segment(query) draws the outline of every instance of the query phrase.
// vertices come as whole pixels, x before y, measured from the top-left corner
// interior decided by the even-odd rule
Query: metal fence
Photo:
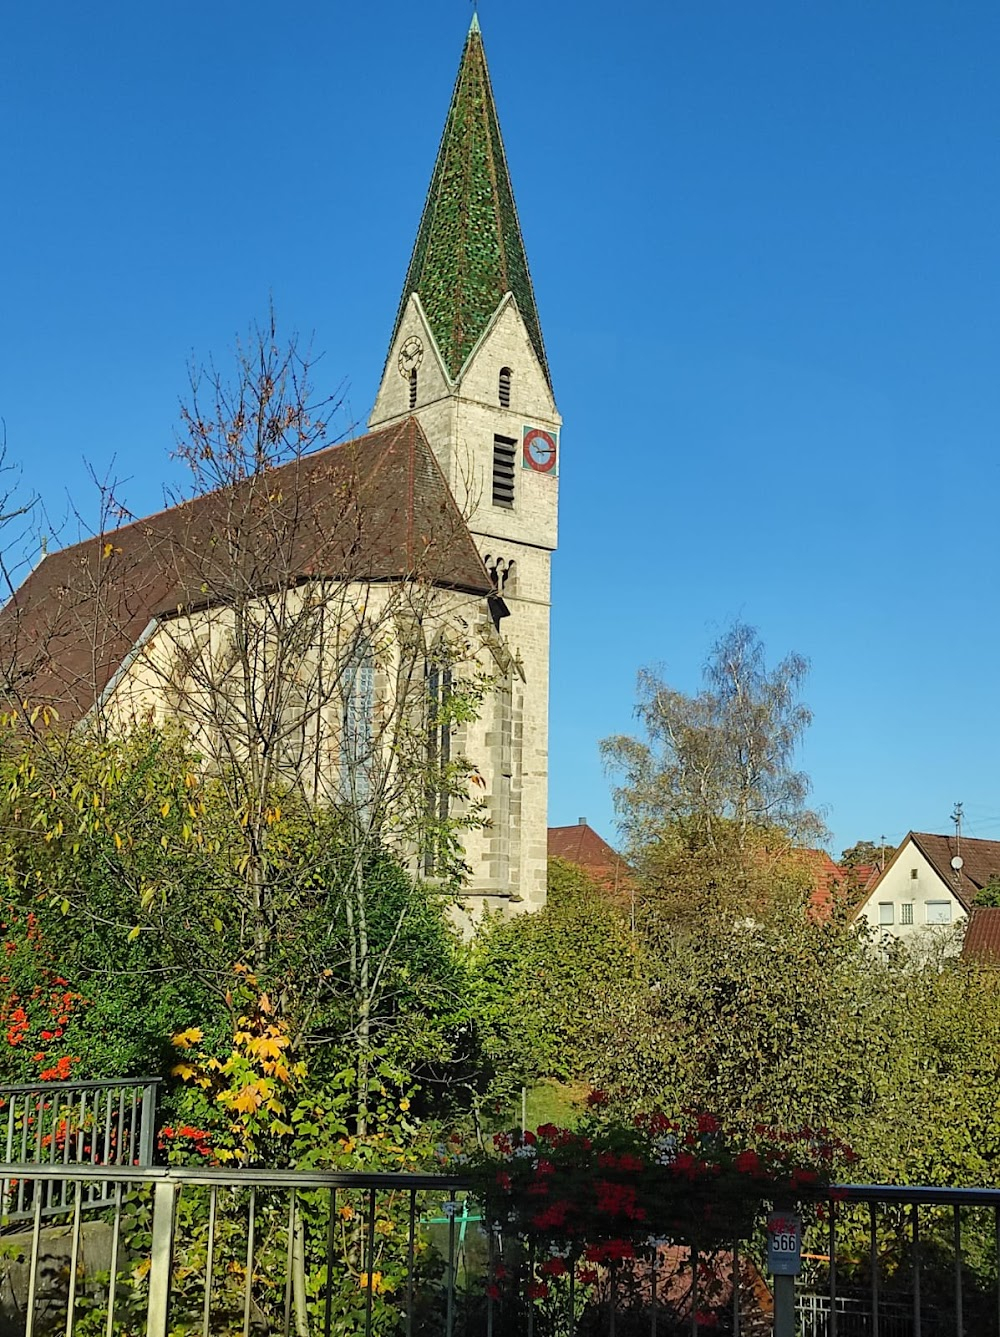
[[[0,1131],[6,1124],[2,1163],[56,1166],[149,1166],[153,1164],[157,1097],[160,1078],[140,1078],[102,1081],[57,1082],[0,1086]],[[0,1208],[7,1223],[31,1220],[39,1203],[42,1217],[59,1217],[72,1207],[68,1181],[65,1177],[28,1178],[23,1175],[8,1175],[3,1181]],[[109,1181],[97,1178],[87,1183],[83,1206],[85,1210],[98,1210],[108,1205],[114,1195]]]
[[[484,1226],[462,1176],[46,1164],[8,1164],[7,1179],[25,1182],[32,1227],[5,1241],[4,1327],[31,1337],[58,1330],[68,1337],[165,1337],[169,1333],[375,1337],[703,1337],[708,1331],[745,1337],[770,1331],[769,1293],[754,1265],[755,1241],[700,1258],[682,1246],[654,1246],[634,1261],[597,1269],[585,1285],[573,1264],[546,1269],[525,1243]],[[800,1280],[796,1322],[797,1337],[987,1337],[1000,1333],[1000,1290],[996,1281],[1000,1191],[847,1186],[826,1203],[805,1207],[807,1271]],[[59,1227],[46,1226],[49,1183],[68,1183],[67,1208]],[[96,1219],[84,1215],[100,1193],[106,1206]]]
[[[900,1186],[840,1185],[818,1211],[821,1219],[807,1236],[812,1265],[799,1281],[796,1303],[799,1337],[983,1337],[1000,1334],[1000,1190]]]

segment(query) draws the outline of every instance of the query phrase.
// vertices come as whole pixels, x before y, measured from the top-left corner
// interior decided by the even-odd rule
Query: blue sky
[[[793,648],[813,664],[805,695],[816,717],[801,754],[839,849],[859,838],[946,829],[953,802],[964,800],[969,835],[1000,837],[997,564],[1000,327],[999,8],[992,2],[697,0],[621,5],[483,0],[480,14],[560,409],[564,417],[560,544],[554,580],[550,821],[588,820],[613,835],[612,806],[596,748],[600,736],[630,729],[637,667],[659,664],[674,685],[694,691],[709,644],[733,616],[758,626],[774,661]],[[135,510],[159,506],[189,359],[225,353],[272,298],[283,328],[313,336],[327,385],[345,384],[347,419],[364,420],[371,406],[470,13],[463,0],[368,5],[232,0],[74,4],[8,6],[0,62],[4,202],[0,214],[0,402],[10,453],[52,517],[95,512],[88,467],[125,477]]]

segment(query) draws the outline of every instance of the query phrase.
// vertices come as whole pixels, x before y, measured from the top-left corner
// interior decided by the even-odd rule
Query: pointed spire
[[[451,376],[455,378],[506,293],[512,291],[545,375],[550,380],[537,311],[484,52],[478,17],[474,12],[392,335],[394,343],[408,298],[417,292]]]

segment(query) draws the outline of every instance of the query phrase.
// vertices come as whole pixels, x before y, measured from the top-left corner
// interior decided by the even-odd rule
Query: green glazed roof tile
[[[455,378],[506,292],[514,295],[547,380],[551,383],[538,316],[478,22],[474,22],[469,32],[398,311],[391,343],[395,341],[409,295],[417,292],[451,376]]]

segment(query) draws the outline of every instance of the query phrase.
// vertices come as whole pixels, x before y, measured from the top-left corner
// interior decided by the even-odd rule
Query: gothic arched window
[[[432,652],[428,658],[425,671],[427,704],[427,807],[428,833],[424,854],[425,873],[429,875],[438,870],[441,851],[444,845],[444,828],[450,813],[450,796],[448,770],[451,758],[451,723],[447,709],[452,690],[452,669],[440,653]]]
[[[502,367],[499,373],[499,383],[498,387],[499,403],[502,408],[510,408],[510,403],[511,385],[512,373],[510,367]]]
[[[368,642],[361,641],[344,667],[342,678],[342,702],[343,708],[340,753],[341,798],[360,808],[369,799],[372,787],[374,756],[374,661]]]

